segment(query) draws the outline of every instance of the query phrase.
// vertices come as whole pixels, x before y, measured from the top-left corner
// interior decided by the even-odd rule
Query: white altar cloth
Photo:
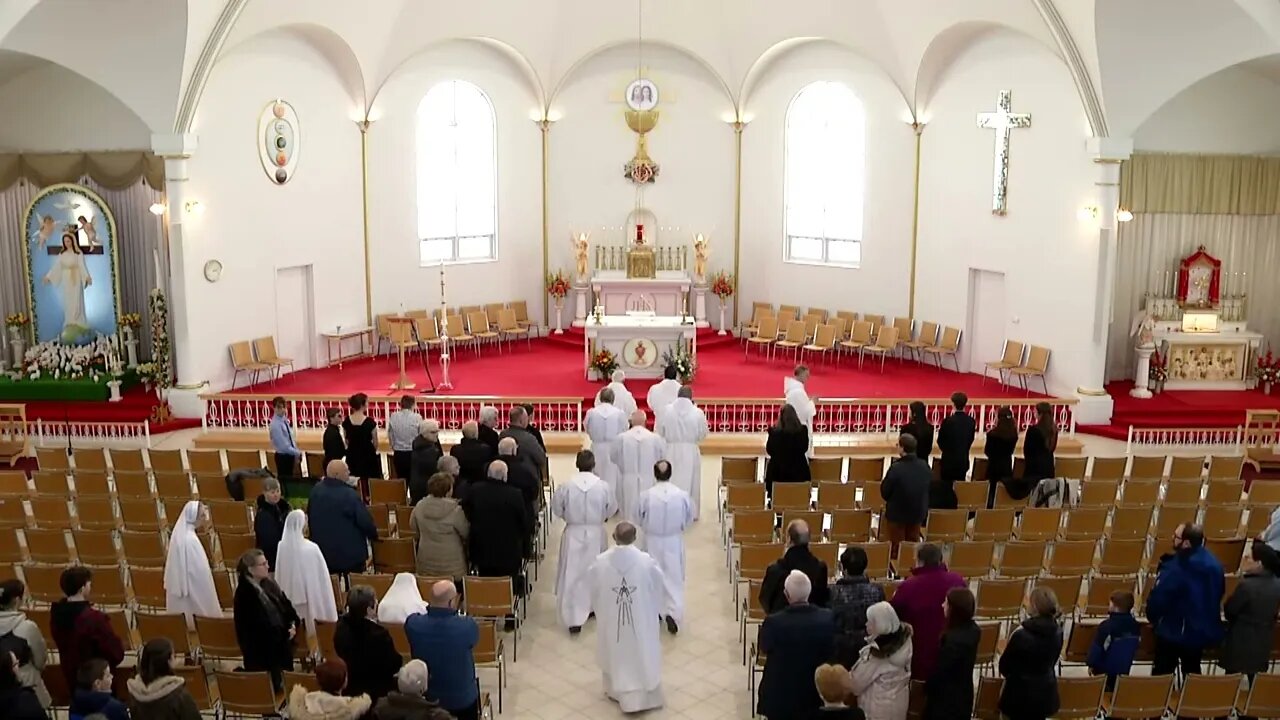
[[[661,358],[663,352],[676,347],[681,340],[688,344],[691,353],[696,353],[697,330],[690,317],[688,324],[682,324],[681,318],[649,314],[630,314],[626,315],[603,315],[598,325],[594,318],[588,318],[584,330],[584,374],[589,370],[593,345],[598,349],[607,349],[612,352],[628,378],[657,378],[662,376],[663,369]]]
[[[693,309],[687,305],[691,281],[686,273],[673,271],[660,271],[654,279],[636,278],[627,278],[624,271],[604,271],[596,273],[591,282],[596,304],[603,307],[603,315],[621,316],[628,312],[647,310],[661,316],[680,316],[683,312],[692,313]]]

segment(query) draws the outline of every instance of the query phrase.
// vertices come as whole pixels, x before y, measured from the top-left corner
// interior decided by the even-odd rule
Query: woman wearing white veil
[[[166,593],[166,610],[171,613],[183,613],[186,617],[188,626],[194,628],[194,615],[218,618],[223,616],[213,579],[212,571],[207,553],[196,532],[204,511],[203,505],[198,501],[192,500],[185,505],[173,528],[170,538],[164,573],[164,585]]]
[[[415,575],[408,573],[399,573],[394,578],[390,588],[377,607],[378,621],[385,624],[396,624],[403,625],[409,616],[418,613],[426,613],[426,603],[423,599],[418,588]]]
[[[321,551],[317,545],[304,537],[303,532],[306,525],[306,513],[301,510],[293,510],[286,517],[282,538],[278,546],[275,570],[275,581],[293,605],[299,617],[306,621],[309,632],[314,632],[316,621],[336,622],[338,618],[336,603],[328,569]]]

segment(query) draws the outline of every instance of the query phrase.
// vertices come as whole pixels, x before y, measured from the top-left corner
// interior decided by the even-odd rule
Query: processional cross
[[[1011,113],[1011,91],[1003,90],[999,92],[997,108],[995,112],[980,113],[977,118],[978,128],[992,129],[996,132],[994,153],[992,214],[1005,215],[1007,211],[1007,196],[1011,129],[1031,127],[1031,115],[1027,113]]]

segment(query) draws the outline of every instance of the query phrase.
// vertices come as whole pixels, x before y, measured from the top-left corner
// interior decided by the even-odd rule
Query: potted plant
[[[734,295],[735,289],[734,277],[721,270],[713,279],[710,290],[719,300],[719,312],[720,318],[718,335],[726,335],[725,318],[727,306],[727,300]]]
[[[692,383],[697,369],[696,360],[685,343],[681,340],[675,347],[665,350],[662,358],[664,367],[674,367],[681,383],[687,385]]]
[[[554,299],[555,313],[555,334],[563,334],[560,315],[564,304],[564,299],[571,289],[571,285],[569,280],[562,270],[558,270],[554,273],[548,275],[546,283],[547,293]]]
[[[1168,372],[1167,363],[1164,357],[1156,350],[1151,356],[1149,368],[1149,388],[1155,393],[1161,393],[1168,376]]]
[[[1268,350],[1265,356],[1258,357],[1255,369],[1255,376],[1258,382],[1262,387],[1264,394],[1270,395],[1272,390],[1272,385],[1280,380],[1280,358],[1274,357],[1272,351]]]
[[[611,351],[607,349],[600,349],[593,355],[589,368],[592,378],[590,379],[609,381],[613,373],[618,367],[617,359]]]

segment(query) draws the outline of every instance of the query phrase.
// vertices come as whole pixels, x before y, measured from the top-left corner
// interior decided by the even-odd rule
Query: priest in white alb
[[[595,459],[591,450],[583,450],[578,453],[576,459],[577,472],[555,488],[551,503],[552,513],[566,523],[561,539],[556,578],[557,609],[560,620],[574,634],[579,633],[591,610],[585,596],[573,591],[594,560],[607,546],[605,523],[617,510],[613,493],[607,484],[594,474]]]
[[[623,433],[615,443],[613,459],[619,470],[620,478],[617,497],[622,519],[635,523],[638,519],[637,511],[641,495],[653,484],[653,465],[665,457],[666,445],[660,437],[646,427],[647,417],[643,410],[635,410],[630,417],[630,429]]]
[[[665,604],[663,576],[657,562],[645,552],[635,547],[636,527],[625,521],[618,524],[613,534],[616,546],[597,556],[575,591],[594,613],[597,619],[597,651],[606,695],[617,703],[623,713],[634,713],[663,707],[664,701],[661,686],[661,653],[658,620]]]
[[[693,521],[693,504],[688,494],[671,483],[672,465],[663,459],[653,466],[652,473],[657,482],[642,494],[639,504],[639,526],[643,533],[642,546],[659,565],[663,573],[666,595],[664,612],[667,629],[672,635],[678,632],[679,623],[683,621],[684,602],[685,556],[683,534]]]
[[[595,401],[596,406],[601,403],[600,395],[604,389],[612,390],[614,395],[613,404],[623,412],[625,417],[629,417],[639,407],[633,395],[624,384],[625,374],[622,370],[614,370],[610,377],[611,382],[597,394]]]
[[[807,455],[811,460],[814,455],[814,444],[813,421],[816,414],[816,399],[809,396],[806,388],[806,384],[810,374],[807,366],[801,364],[794,367],[793,376],[784,379],[784,389],[785,403],[793,406],[800,421],[808,431],[809,445]]]
[[[596,473],[610,488],[616,497],[619,491],[619,471],[613,459],[613,447],[619,436],[627,430],[627,416],[614,403],[614,392],[607,387],[600,391],[597,404],[586,413],[584,420],[585,429],[591,440],[591,447],[596,459]]]
[[[709,428],[703,411],[693,404],[691,386],[681,386],[677,398],[666,411],[658,433],[667,444],[667,459],[671,461],[673,472],[672,483],[689,494],[693,508],[693,519],[698,520],[700,512],[701,457],[699,443],[708,436]]]
[[[663,413],[677,397],[678,392],[682,385],[677,379],[677,371],[673,364],[664,368],[664,379],[650,387],[647,396],[647,403],[650,409],[654,414],[655,432],[661,428]]]

